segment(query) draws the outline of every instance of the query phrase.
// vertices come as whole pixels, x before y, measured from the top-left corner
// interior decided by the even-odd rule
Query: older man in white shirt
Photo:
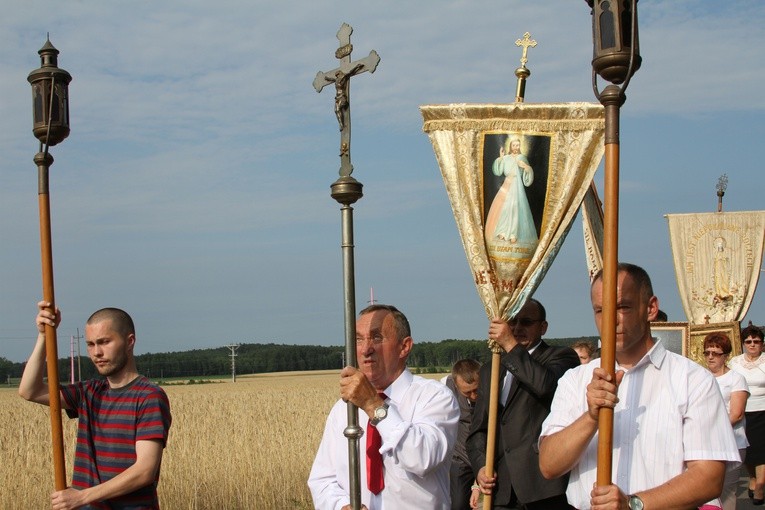
[[[330,411],[322,439],[308,481],[315,507],[320,510],[350,510],[350,489],[348,459],[348,442],[342,433],[347,424],[346,400],[359,407],[359,425],[367,431],[361,442],[360,478],[362,504],[369,510],[446,510],[450,509],[449,474],[452,452],[455,446],[459,416],[459,408],[452,392],[439,382],[412,375],[405,365],[413,343],[407,318],[398,310],[390,305],[372,305],[361,312],[357,321],[356,343],[359,368],[346,367],[341,371],[340,399]],[[375,428],[382,440],[378,450],[382,458],[382,479],[378,485],[368,473],[365,449],[366,438],[371,434]]]

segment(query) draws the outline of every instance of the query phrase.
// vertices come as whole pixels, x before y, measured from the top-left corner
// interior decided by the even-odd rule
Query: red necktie
[[[384,481],[382,457],[379,451],[382,445],[382,440],[377,428],[368,422],[366,433],[366,453],[367,481],[369,490],[376,495],[380,493],[384,487]],[[386,397],[383,393],[379,395],[384,401]]]

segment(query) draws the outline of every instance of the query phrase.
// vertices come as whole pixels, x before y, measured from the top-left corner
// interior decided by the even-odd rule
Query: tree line
[[[236,371],[237,375],[290,371],[341,369],[345,362],[343,346],[290,345],[269,343],[265,344],[241,344],[235,352]],[[232,373],[231,348],[220,347],[165,353],[148,353],[135,356],[138,372],[154,380],[201,377],[224,377]],[[447,371],[455,361],[465,358],[475,359],[483,363],[490,360],[491,353],[485,340],[463,340],[450,339],[437,342],[415,342],[407,364],[420,372],[436,372]],[[13,362],[0,357],[0,382],[20,379],[25,363]],[[97,376],[95,368],[86,355],[74,360],[75,378],[88,379]],[[71,362],[70,358],[61,358],[58,363],[59,376],[62,382],[70,380]],[[552,345],[569,345],[579,340],[597,341],[596,336],[545,340]]]

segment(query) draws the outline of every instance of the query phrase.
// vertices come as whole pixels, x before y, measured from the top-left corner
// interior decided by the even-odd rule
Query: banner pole
[[[500,368],[501,348],[492,341],[490,347],[492,352],[490,390],[486,453],[486,463],[485,472],[488,477],[493,477],[495,473],[494,468],[497,430],[500,384],[499,380]],[[525,102],[525,87],[527,78],[531,76],[531,72],[526,66],[528,59],[527,54],[529,48],[536,47],[537,41],[530,38],[530,32],[525,32],[523,38],[519,38],[515,43],[517,47],[522,47],[521,65],[514,71],[517,78],[515,103],[521,103]],[[493,497],[493,493],[484,496],[483,505],[483,510],[491,510]]]
[[[498,410],[500,387],[499,388],[500,360],[501,355],[498,347],[492,347],[491,370],[490,389],[489,410],[487,436],[486,457],[486,462],[485,471],[487,477],[494,477],[495,449],[496,445],[497,425]],[[483,510],[491,510],[492,506],[493,494],[483,496]]]

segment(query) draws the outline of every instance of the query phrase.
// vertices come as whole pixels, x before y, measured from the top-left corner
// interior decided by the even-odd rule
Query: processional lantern
[[[48,39],[44,45],[38,52],[41,59],[41,67],[31,72],[28,76],[28,80],[32,87],[33,105],[33,133],[40,143],[49,146],[54,146],[67,138],[70,132],[69,119],[68,92],[68,86],[72,78],[70,74],[57,66],[57,57],[59,52]]]
[[[593,71],[604,79],[617,85],[627,81],[640,67],[642,59],[639,54],[639,48],[636,5],[637,1],[607,0],[586,0],[592,9],[594,50],[592,63]]]
[[[618,263],[619,179],[619,109],[626,99],[625,92],[631,78],[641,64],[638,45],[637,0],[585,0],[592,9],[593,44],[592,79],[593,91],[605,109],[605,175],[603,267],[602,275],[603,303],[601,330],[601,367],[614,377],[615,370],[617,270]],[[613,421],[614,413],[612,408],[601,408],[599,412],[599,428],[597,485],[611,485],[613,438]],[[612,83],[599,92],[597,84],[597,75]]]
[[[57,62],[58,51],[47,38],[45,45],[38,51],[41,59],[41,67],[31,72],[27,78],[32,87],[33,111],[33,133],[40,143],[40,149],[33,159],[38,168],[38,197],[40,224],[43,300],[50,303],[49,311],[55,311],[52,253],[51,221],[49,191],[49,168],[54,158],[48,153],[48,149],[66,139],[70,132],[69,121],[68,86],[72,78],[68,72],[58,67]],[[56,490],[62,490],[67,487],[65,470],[58,367],[58,354],[56,329],[46,324],[45,329],[46,359],[48,383],[52,446]]]

